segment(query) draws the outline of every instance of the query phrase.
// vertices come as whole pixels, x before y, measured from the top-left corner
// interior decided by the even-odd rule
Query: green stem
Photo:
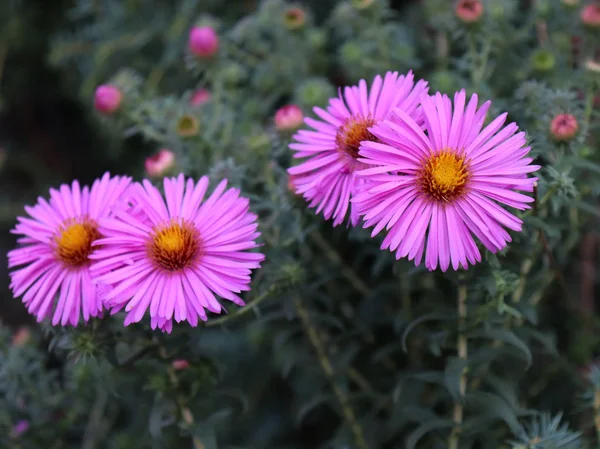
[[[251,310],[263,301],[268,298],[274,293],[277,288],[276,284],[272,284],[265,292],[242,308],[236,312],[230,315],[220,318],[206,322],[205,327],[209,327],[219,325],[245,314]]]
[[[360,279],[358,275],[351,267],[344,263],[344,262],[335,249],[317,230],[312,231],[309,235],[315,243],[324,253],[327,258],[332,262],[337,265],[341,273],[355,289],[365,297],[371,296],[372,293],[369,287]]]
[[[600,389],[596,388],[594,391],[593,401],[594,423],[596,434],[599,443],[600,445]]]
[[[454,426],[451,432],[448,442],[448,449],[458,449],[460,435],[462,428],[464,413],[464,408],[463,403],[466,392],[467,378],[467,369],[466,365],[461,374],[459,382],[459,388],[460,398],[454,402],[453,415]],[[461,283],[458,290],[458,301],[457,305],[458,313],[458,328],[457,349],[459,359],[466,361],[468,352],[468,344],[466,335],[464,330],[467,314],[467,286]]]
[[[194,417],[191,411],[187,406],[185,402],[185,398],[181,395],[177,397],[176,402],[180,412],[181,416],[184,421],[188,426],[192,426],[194,423]],[[179,383],[177,376],[173,367],[169,367],[167,372],[172,385],[177,390]],[[193,449],[205,449],[205,446],[202,442],[198,437],[193,435],[192,437]]]
[[[332,364],[327,355],[324,345],[319,336],[316,329],[311,322],[307,311],[302,303],[300,298],[297,294],[295,297],[295,305],[303,327],[307,335],[317,354],[320,365],[331,384],[334,393],[340,405],[343,416],[349,426],[354,438],[356,444],[359,449],[370,449],[366,442],[362,428],[356,418],[355,413],[346,394],[338,384],[335,379],[335,373]]]
[[[584,129],[588,128],[593,110],[593,105],[595,93],[595,88],[594,90],[593,86],[588,89],[585,99],[584,116]]]

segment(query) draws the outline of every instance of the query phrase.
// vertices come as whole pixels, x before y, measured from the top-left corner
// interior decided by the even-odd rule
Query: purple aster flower
[[[101,179],[94,182],[91,189],[87,186],[81,187],[76,180],[70,186],[62,185],[58,190],[50,188],[50,201],[40,198],[35,206],[24,208],[30,217],[18,217],[18,222],[12,233],[23,236],[18,239],[20,247],[8,253],[9,268],[22,267],[10,273],[12,290],[15,297],[23,296],[22,300],[30,313],[36,316],[38,322],[53,314],[52,325],[77,325],[81,315],[86,322],[92,317],[99,316],[102,311],[101,292],[91,280],[89,270],[91,262],[90,257],[95,250],[92,244],[102,236],[98,229],[98,220],[109,215],[112,208],[130,184],[130,177],[111,177],[107,172]]]
[[[114,313],[124,308],[127,313],[125,325],[140,321],[148,310],[151,320],[151,326],[170,333],[174,322],[188,321],[192,326],[198,325],[198,319],[207,320],[206,310],[216,313],[223,311],[216,295],[240,305],[245,305],[238,293],[249,290],[251,270],[259,267],[264,258],[263,254],[247,251],[260,246],[254,241],[259,237],[257,216],[249,211],[249,200],[240,196],[240,190],[232,188],[226,189],[227,181],[223,180],[205,201],[209,180],[203,176],[197,183],[180,175],[176,178],[164,178],[164,196],[147,180],[132,186],[129,206],[120,208],[114,215],[100,222],[100,231],[105,237],[95,243],[102,246],[93,256],[97,261],[91,268],[97,282],[111,289],[106,295],[106,304]]]
[[[396,252],[396,258],[407,257],[418,265],[425,252],[425,264],[430,271],[439,267],[445,272],[451,264],[454,270],[481,261],[481,256],[473,238],[477,237],[487,249],[495,253],[512,240],[505,228],[521,232],[522,221],[504,209],[501,204],[520,210],[528,209],[534,199],[517,191],[532,192],[536,178],[526,176],[541,167],[532,164],[524,132],[517,133],[518,127],[515,122],[503,127],[508,114],[501,115],[481,130],[491,102],[485,103],[477,110],[478,97],[474,94],[466,106],[466,95],[464,90],[455,94],[454,105],[447,95],[424,96],[421,101],[425,118],[425,133],[413,118],[400,108],[395,109],[388,119],[369,129],[380,142],[363,142],[360,149],[360,162],[369,167],[359,173],[365,184],[354,203],[365,220],[364,228],[374,226],[373,237],[385,228],[388,232],[381,247]]]
[[[386,117],[393,108],[399,108],[417,120],[420,115],[418,108],[420,95],[428,91],[427,83],[421,79],[415,85],[413,72],[399,76],[397,72],[388,72],[383,79],[379,75],[375,77],[369,92],[365,80],[361,80],[357,86],[347,87],[339,93],[339,97],[330,99],[327,111],[315,106],[314,111],[322,120],[305,118],[305,123],[315,130],[299,130],[294,136],[295,142],[288,146],[295,151],[294,157],[305,159],[302,163],[289,169],[288,173],[293,176],[296,193],[303,195],[311,208],[316,207],[316,214],[323,212],[323,216],[328,220],[333,217],[333,225],[337,226],[344,221],[350,209],[350,222],[354,227],[358,222],[358,215],[350,200],[356,192],[357,184],[362,181],[356,176],[356,171],[365,167],[358,159],[359,146],[362,141],[373,141],[377,139],[368,131],[371,127]]]

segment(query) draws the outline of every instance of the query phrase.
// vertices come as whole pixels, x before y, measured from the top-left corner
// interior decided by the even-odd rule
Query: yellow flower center
[[[56,245],[55,249],[55,253],[58,259],[66,265],[73,267],[79,267],[88,263],[89,261],[88,257],[92,251],[92,243],[101,237],[100,233],[98,232],[97,225],[94,221],[87,219],[82,220],[81,222],[72,219],[66,221],[59,230],[54,239]]]
[[[369,132],[368,128],[373,126],[375,122],[373,118],[354,117],[350,117],[338,129],[336,137],[336,143],[339,151],[341,151],[349,155],[355,159],[359,157],[359,149],[361,141],[377,141],[377,138]]]
[[[173,220],[168,226],[155,229],[151,238],[149,249],[150,256],[159,267],[168,271],[180,271],[190,266],[197,258],[200,254],[201,242],[197,231],[192,224],[181,220]]]
[[[465,191],[467,183],[470,177],[469,165],[464,156],[456,154],[450,150],[444,150],[436,154],[433,154],[425,159],[421,168],[417,174],[418,183],[421,191],[423,193],[431,199],[443,202],[450,202],[461,196]]]

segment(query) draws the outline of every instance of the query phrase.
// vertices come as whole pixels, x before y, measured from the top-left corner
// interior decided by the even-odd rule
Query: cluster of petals
[[[40,321],[52,315],[52,325],[77,325],[81,318],[86,322],[92,317],[99,317],[106,308],[113,314],[124,309],[126,313],[125,325],[140,321],[148,312],[152,328],[171,333],[174,322],[186,321],[193,326],[208,319],[206,311],[219,314],[223,309],[217,297],[243,305],[240,293],[249,289],[251,271],[259,266],[265,256],[252,250],[259,245],[254,241],[259,237],[257,217],[249,211],[249,200],[240,196],[239,189],[229,188],[225,179],[208,195],[209,180],[206,176],[196,182],[183,176],[164,179],[164,195],[148,181],[133,183],[127,177],[111,177],[108,173],[90,187],[81,187],[77,181],[50,191],[50,201],[40,198],[35,206],[26,208],[29,217],[20,217],[13,232],[22,236],[19,240],[20,247],[9,253],[9,268],[21,267],[10,272],[12,289],[15,297],[21,296],[30,313]]]
[[[369,89],[365,80],[361,80],[357,86],[350,86],[340,90],[337,98],[330,99],[327,109],[316,107],[312,110],[321,120],[308,117],[303,120],[313,130],[301,129],[293,137],[295,141],[288,146],[294,151],[294,158],[304,159],[301,163],[289,169],[288,173],[293,176],[296,193],[303,196],[309,203],[309,207],[314,208],[328,220],[333,218],[333,226],[341,225],[349,215],[350,225],[355,226],[359,223],[359,215],[350,202],[362,180],[355,173],[364,166],[357,160],[360,142],[369,135],[367,128],[386,118],[392,109],[399,108],[419,120],[420,112],[418,108],[420,96],[428,91],[427,83],[421,79],[415,83],[413,72],[401,76],[396,72],[388,72],[383,78],[379,75],[375,77]]]
[[[476,93],[468,99],[464,90],[456,93],[453,99],[440,93],[429,95],[424,81],[414,82],[411,72],[404,77],[388,73],[383,81],[376,76],[369,95],[364,79],[357,86],[344,89],[347,108],[341,97],[331,100],[327,112],[315,107],[315,112],[323,121],[306,118],[305,123],[314,129],[298,131],[290,148],[300,157],[308,160],[289,169],[297,193],[301,194],[327,219],[334,218],[334,225],[341,223],[349,207],[352,226],[362,219],[364,228],[372,228],[372,238],[386,230],[381,249],[395,252],[397,259],[406,257],[418,266],[424,259],[427,270],[466,268],[482,260],[476,239],[493,254],[502,249],[512,240],[507,230],[521,231],[523,222],[503,206],[525,211],[535,199],[521,192],[532,192],[538,178],[527,176],[540,168],[528,154],[531,148],[526,145],[526,136],[514,122],[506,125],[507,113],[501,114],[484,127],[490,105],[489,101],[479,106]],[[345,147],[348,124],[362,125],[362,131],[353,130],[361,139],[355,152]]]

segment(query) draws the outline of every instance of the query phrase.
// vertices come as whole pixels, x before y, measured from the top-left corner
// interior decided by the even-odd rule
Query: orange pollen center
[[[466,161],[464,156],[456,154],[450,150],[443,150],[440,152],[429,156],[424,160],[421,168],[417,173],[418,182],[421,192],[433,200],[444,202],[450,202],[458,198],[465,192],[467,183],[470,177],[469,163]]]
[[[191,223],[181,220],[173,220],[165,227],[154,228],[148,248],[150,256],[159,267],[165,270],[173,272],[182,270],[190,266],[197,258],[200,254],[201,250],[201,243],[199,234],[195,228]]]
[[[343,152],[355,159],[359,157],[359,149],[361,141],[379,141],[367,128],[374,126],[375,120],[369,117],[365,118],[361,117],[349,117],[338,129],[336,137],[336,142],[338,150]]]
[[[67,266],[78,267],[85,265],[89,262],[88,256],[92,253],[92,243],[101,237],[95,222],[89,219],[85,219],[78,221],[72,219],[64,222],[54,239],[56,245],[55,250],[56,257]]]

